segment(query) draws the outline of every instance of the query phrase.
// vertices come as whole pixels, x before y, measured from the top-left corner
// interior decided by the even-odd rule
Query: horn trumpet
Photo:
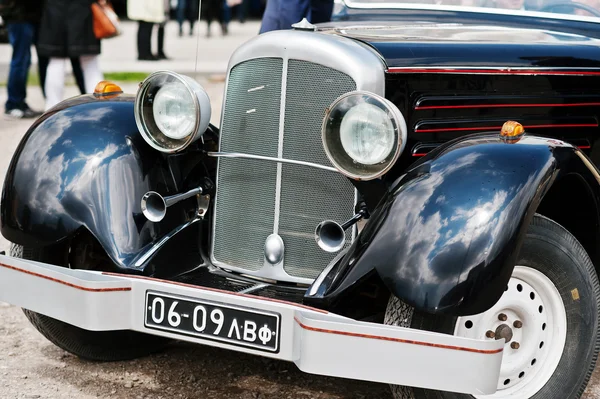
[[[331,220],[326,220],[317,225],[315,232],[315,240],[319,247],[327,252],[336,252],[342,249],[345,243],[345,230],[357,223],[360,220],[368,215],[366,209],[362,209],[350,219],[342,224],[336,222]]]
[[[152,222],[159,222],[165,218],[167,208],[185,199],[201,194],[203,191],[201,187],[197,187],[187,192],[165,197],[154,191],[149,191],[145,193],[141,200],[141,206],[143,215]]]

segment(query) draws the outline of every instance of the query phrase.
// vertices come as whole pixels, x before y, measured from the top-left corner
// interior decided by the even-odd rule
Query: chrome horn
[[[336,252],[342,249],[345,243],[345,230],[352,226],[364,217],[368,216],[368,213],[366,209],[362,209],[350,219],[341,225],[333,220],[326,220],[317,225],[315,232],[315,240],[320,248],[327,252]]]
[[[166,215],[167,208],[185,199],[201,194],[203,191],[201,187],[198,187],[187,192],[165,197],[154,191],[149,191],[145,193],[141,200],[141,206],[144,216],[149,220],[153,222],[160,222]]]

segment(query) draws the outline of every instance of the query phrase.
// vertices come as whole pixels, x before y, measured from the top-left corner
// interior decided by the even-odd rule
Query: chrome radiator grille
[[[291,277],[315,278],[335,255],[322,251],[314,242],[314,230],[317,224],[326,219],[343,222],[353,214],[355,192],[352,186],[342,174],[301,165],[281,164],[257,160],[220,158],[219,162],[213,243],[213,258],[219,265],[254,271],[261,269],[264,263],[263,245],[268,235],[277,232],[285,243],[284,269]],[[220,152],[235,152],[305,161],[331,166],[322,148],[321,125],[326,107],[342,94],[356,89],[356,84],[348,75],[333,69],[310,62],[277,58],[260,58],[242,62],[231,69],[228,80],[221,136]]]

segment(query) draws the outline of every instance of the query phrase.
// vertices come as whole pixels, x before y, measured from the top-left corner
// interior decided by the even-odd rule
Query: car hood
[[[389,67],[437,67],[442,66],[465,67],[536,67],[559,68],[600,68],[600,40],[576,34],[537,29],[512,28],[487,25],[469,25],[453,23],[442,24],[438,23],[393,22],[387,23],[352,23],[348,22],[320,26],[319,30],[325,33],[340,35],[364,42],[372,46],[383,56]]]

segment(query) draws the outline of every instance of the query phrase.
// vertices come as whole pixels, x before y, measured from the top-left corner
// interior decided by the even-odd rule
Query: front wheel
[[[475,395],[477,399],[532,398],[580,398],[594,369],[600,344],[598,321],[600,305],[600,288],[594,266],[580,243],[564,228],[547,218],[536,215],[530,226],[511,278],[502,297],[492,308],[478,315],[458,317],[436,316],[416,311],[394,297],[390,298],[384,323],[478,339],[502,339],[506,341],[497,392],[491,395]],[[391,386],[395,399],[453,399],[474,398],[468,395],[396,386]]]
[[[81,358],[96,361],[112,361],[127,360],[147,355],[160,350],[170,341],[164,338],[127,330],[113,331],[89,331],[29,310],[23,309],[26,317],[40,333],[55,345]],[[14,257],[38,261],[52,264],[68,266],[68,249],[63,248],[43,249],[35,249],[12,244],[10,248],[10,255]]]

